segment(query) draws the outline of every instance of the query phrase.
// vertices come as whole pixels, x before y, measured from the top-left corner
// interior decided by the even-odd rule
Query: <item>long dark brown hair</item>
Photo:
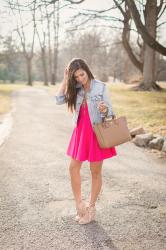
[[[88,76],[89,80],[94,79],[94,77],[89,68],[87,64],[83,59],[78,58],[74,58],[69,62],[68,67],[68,75],[67,90],[65,96],[66,94],[66,102],[68,106],[68,110],[69,108],[73,114],[73,108],[76,109],[76,101],[77,93],[79,89],[77,88],[76,87],[77,82],[74,75],[77,70],[81,69],[85,71],[87,71],[86,72]]]

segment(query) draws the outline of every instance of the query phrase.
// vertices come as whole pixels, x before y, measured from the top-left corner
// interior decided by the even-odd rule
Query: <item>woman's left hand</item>
[[[101,101],[98,103],[98,107],[99,111],[104,113],[107,112],[108,107],[107,106],[104,102],[105,101]]]

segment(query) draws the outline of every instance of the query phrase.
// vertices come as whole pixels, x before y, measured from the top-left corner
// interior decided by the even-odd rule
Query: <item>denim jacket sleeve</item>
[[[108,108],[108,112],[104,113],[102,113],[102,117],[106,117],[104,116],[108,117],[116,114],[113,112],[113,110],[111,100],[109,96],[108,90],[106,85],[104,84],[103,96],[103,100],[107,106]]]
[[[65,97],[67,96],[60,94],[62,95],[55,95],[56,104],[59,105],[66,103],[66,98]]]

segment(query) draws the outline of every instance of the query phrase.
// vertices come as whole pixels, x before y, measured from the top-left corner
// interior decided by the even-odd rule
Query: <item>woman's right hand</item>
[[[66,84],[67,86],[68,78],[68,67],[66,67],[64,71],[64,81]]]
[[[62,84],[63,92],[64,93],[66,94],[68,86],[68,68],[66,67],[64,71],[64,76]]]

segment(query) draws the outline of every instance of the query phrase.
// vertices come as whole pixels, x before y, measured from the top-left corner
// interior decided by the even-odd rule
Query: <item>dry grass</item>
[[[132,87],[127,85],[121,84],[110,84],[109,87],[110,91],[110,95],[115,113],[119,116],[123,115],[126,116],[128,122],[129,128],[137,127],[138,126],[142,126],[148,131],[166,136],[166,91],[162,92],[152,92],[134,91],[129,88]]]
[[[0,84],[0,115],[10,111],[11,107],[11,94],[14,90],[19,89],[27,86],[24,84]]]

